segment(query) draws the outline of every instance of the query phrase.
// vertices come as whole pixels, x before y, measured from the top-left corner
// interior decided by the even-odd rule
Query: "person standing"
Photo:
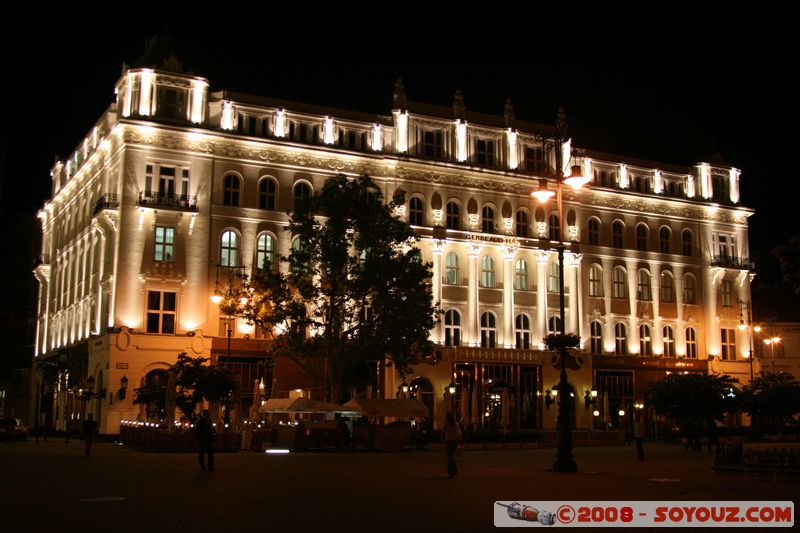
[[[214,471],[214,455],[213,451],[214,427],[210,417],[209,410],[202,410],[201,416],[195,426],[195,431],[197,436],[198,452],[200,469],[206,471],[206,462],[205,457],[207,454],[207,460],[208,470]]]
[[[446,422],[443,431],[443,437],[448,463],[447,467],[449,477],[455,477],[458,471],[455,458],[458,447],[462,440],[463,436],[459,425],[456,421],[452,413],[446,413]]]
[[[647,430],[646,425],[642,419],[641,414],[635,418],[633,429],[633,433],[636,444],[637,452],[637,456],[638,460],[644,460],[643,442],[647,434]]]
[[[93,418],[93,414],[89,413],[82,425],[82,431],[85,443],[85,456],[89,457],[91,453],[91,447],[96,434],[98,430],[97,422]]]

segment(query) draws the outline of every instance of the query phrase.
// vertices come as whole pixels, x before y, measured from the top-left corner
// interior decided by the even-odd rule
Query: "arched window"
[[[495,288],[495,263],[493,257],[489,255],[482,256],[481,265],[481,287],[491,288]]]
[[[602,337],[602,325],[600,321],[592,321],[590,328],[590,348],[592,354],[603,354]]]
[[[453,201],[447,202],[446,211],[446,225],[447,229],[458,230],[460,229],[460,209],[458,204]]]
[[[234,174],[228,174],[223,179],[223,205],[232,206],[239,206],[240,198],[240,187],[241,185],[239,177]]]
[[[603,272],[601,267],[595,264],[590,266],[589,271],[589,296],[602,297],[603,295]]]
[[[694,276],[690,274],[686,274],[684,277],[684,304],[696,304],[696,297],[695,280]]]
[[[627,298],[627,282],[626,278],[627,276],[623,267],[615,267],[612,276],[613,298]]]
[[[527,315],[520,314],[515,317],[515,325],[516,347],[518,349],[530,349],[530,339],[531,335],[530,326],[530,320]]]
[[[257,246],[256,267],[259,269],[263,269],[272,270],[275,265],[275,260],[274,256],[275,250],[275,241],[274,237],[268,234],[261,234],[257,240]]]
[[[276,200],[276,192],[277,188],[276,183],[272,178],[263,178],[259,183],[259,208],[267,210],[275,210]]]
[[[671,245],[670,247],[671,237],[671,230],[665,226],[660,228],[659,233],[659,251],[666,254],[670,253]]]
[[[298,203],[309,199],[312,195],[312,191],[310,186],[308,183],[300,181],[295,184],[293,191],[293,197],[294,207],[296,210]]]
[[[454,310],[448,310],[445,314],[445,346],[460,346],[460,315],[458,311]]]
[[[627,355],[627,344],[626,327],[623,323],[619,322],[615,324],[615,345],[616,353],[620,355]]]
[[[623,223],[619,220],[615,220],[612,225],[612,246],[616,248],[623,248],[625,243],[624,242],[624,234],[625,228]]]
[[[560,293],[560,287],[559,264],[556,262],[552,261],[548,263],[548,276],[547,280],[548,288],[548,292],[553,293]]]
[[[495,220],[494,209],[489,206],[484,206],[482,210],[482,233],[494,233],[494,224]]]
[[[224,232],[223,231],[220,242],[220,259],[219,264],[222,266],[239,266],[239,235],[235,232],[231,230],[228,230]]]
[[[646,270],[640,270],[637,275],[637,297],[639,301],[651,301],[650,273]]]
[[[648,247],[648,227],[644,224],[640,224],[636,226],[636,249],[640,251],[647,251]]]
[[[674,302],[674,281],[671,272],[667,271],[662,271],[661,274],[660,293],[660,297],[662,302],[669,303]]]
[[[459,268],[459,262],[457,254],[451,251],[446,255],[445,283],[448,284],[458,285],[460,281]]]
[[[557,334],[561,332],[561,321],[559,316],[555,315],[549,318],[548,323],[548,334]]]
[[[588,244],[593,245],[600,245],[600,239],[601,225],[600,221],[596,218],[590,218],[588,222]]]
[[[409,202],[409,224],[419,226],[423,226],[423,200],[419,197],[412,197]]]
[[[650,334],[650,327],[643,323],[640,327],[640,355],[645,356],[652,356],[652,344]]]
[[[516,290],[527,291],[528,289],[528,269],[526,260],[523,258],[521,258],[516,261],[515,268],[515,286]]]
[[[696,333],[694,328],[690,327],[686,329],[686,357],[696,359],[697,357],[697,346]]]
[[[494,348],[496,345],[496,320],[494,314],[486,312],[481,315],[481,347],[485,347]]]
[[[525,238],[529,236],[529,222],[527,213],[521,210],[516,213],[516,236]]]
[[[664,352],[664,356],[674,358],[675,356],[675,345],[674,332],[671,326],[664,326],[663,331]]]
[[[561,236],[558,215],[557,213],[551,213],[548,220],[549,234],[549,239],[552,241],[561,241]]]
[[[692,256],[693,244],[693,235],[691,230],[686,229],[682,231],[681,240],[681,245],[682,255],[687,256]]]

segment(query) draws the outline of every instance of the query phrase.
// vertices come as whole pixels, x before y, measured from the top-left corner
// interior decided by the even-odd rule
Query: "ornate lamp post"
[[[564,110],[559,108],[556,127],[557,131],[554,144],[556,168],[556,192],[559,229],[559,243],[556,247],[558,254],[560,324],[560,338],[558,344],[560,356],[560,378],[557,391],[558,411],[557,423],[558,433],[558,450],[553,470],[559,472],[576,472],[577,468],[572,449],[572,419],[573,399],[570,393],[566,370],[570,337],[566,336],[564,269],[564,260],[565,240],[562,193],[564,183],[577,191],[591,180],[582,175],[580,166],[573,166],[570,176],[564,176],[562,148],[568,140],[567,125]],[[541,179],[538,190],[531,193],[541,204],[546,202],[555,194],[549,190],[547,179]]]
[[[754,353],[753,346],[754,348],[754,332],[760,331],[760,327],[756,326],[754,327],[752,323],[752,302],[748,300],[746,301],[740,301],[740,323],[738,327],[739,331],[749,331],[749,361],[750,381],[751,385],[754,377],[754,369],[753,365]]]

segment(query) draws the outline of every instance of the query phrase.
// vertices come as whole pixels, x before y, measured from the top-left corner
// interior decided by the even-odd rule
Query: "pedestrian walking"
[[[646,425],[642,419],[641,414],[635,418],[633,429],[633,435],[636,443],[637,455],[638,460],[644,460],[643,442],[647,434],[647,430]]]
[[[98,424],[93,418],[93,414],[89,413],[82,425],[82,431],[85,443],[85,456],[90,458],[92,444],[98,431]]]
[[[195,426],[195,430],[197,437],[198,453],[200,469],[206,471],[206,454],[208,470],[215,471],[214,464],[213,442],[215,433],[213,424],[211,420],[209,410],[202,410],[201,416]]]
[[[463,439],[463,435],[460,427],[452,413],[446,413],[446,422],[443,431],[443,438],[448,461],[447,468],[449,477],[455,477],[458,471],[456,463],[456,452]]]

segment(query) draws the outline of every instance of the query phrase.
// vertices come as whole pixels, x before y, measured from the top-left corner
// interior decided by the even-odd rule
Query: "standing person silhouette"
[[[457,449],[463,438],[461,430],[452,413],[448,412],[446,415],[446,422],[443,431],[443,438],[447,455],[448,465],[448,474],[450,478],[455,477],[458,471],[455,458]]]
[[[202,410],[201,416],[195,426],[195,431],[197,436],[198,446],[198,453],[200,469],[206,471],[206,466],[205,455],[208,457],[207,463],[209,471],[214,471],[214,455],[213,450],[214,428],[213,424],[211,420],[209,410]]]
[[[82,431],[85,443],[85,453],[86,457],[89,457],[91,453],[91,447],[98,429],[98,424],[93,418],[93,414],[89,413],[82,425]]]

